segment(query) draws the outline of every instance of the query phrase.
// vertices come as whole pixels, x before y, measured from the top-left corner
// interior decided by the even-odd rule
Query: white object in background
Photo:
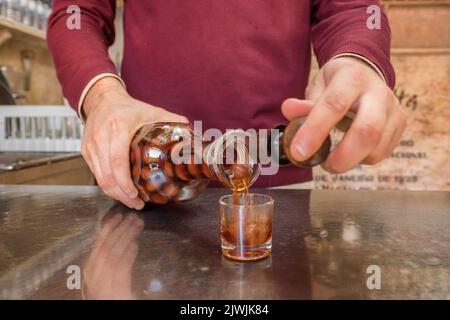
[[[22,23],[29,26],[33,26],[34,24],[34,13],[36,5],[34,1],[32,0],[21,0],[22,8],[21,7],[22,13]]]
[[[81,143],[83,126],[75,111],[68,106],[0,106],[0,151],[21,151],[30,152],[34,151],[41,152],[79,152],[81,148]]]
[[[19,0],[5,0],[4,7],[5,5],[4,11],[4,15],[5,17],[18,22],[20,21],[20,4]]]
[[[36,2],[34,13],[34,22],[33,27],[37,28],[35,29],[43,30],[44,9],[44,7],[41,1],[37,1],[39,2]]]
[[[0,16],[5,17],[6,15],[6,0],[0,0]]]

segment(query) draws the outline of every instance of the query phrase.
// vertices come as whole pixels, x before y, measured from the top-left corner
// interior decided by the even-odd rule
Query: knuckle
[[[367,122],[365,123],[355,127],[355,130],[357,133],[363,140],[376,143],[379,142],[382,136],[382,130],[378,124],[373,122]]]
[[[324,107],[330,110],[331,112],[339,114],[343,114],[346,112],[347,108],[348,105],[343,97],[337,94],[333,94],[333,95],[326,96],[323,101],[323,103]]]

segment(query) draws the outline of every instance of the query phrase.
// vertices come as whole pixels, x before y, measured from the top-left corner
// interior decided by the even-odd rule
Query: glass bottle
[[[133,139],[130,148],[130,160],[132,179],[139,192],[140,197],[146,202],[161,204],[193,200],[203,190],[211,180],[217,181],[234,192],[241,192],[248,189],[257,179],[261,172],[259,152],[252,153],[250,144],[251,134],[242,130],[230,130],[212,142],[204,142],[189,124],[177,123],[155,123],[142,126]],[[303,162],[299,162],[292,158],[289,149],[294,135],[304,122],[304,118],[299,118],[292,121],[286,126],[282,125],[271,131],[276,136],[266,135],[268,155],[281,165],[293,164],[298,167],[313,167],[323,162],[328,156],[331,146],[331,141],[329,136],[316,153],[311,157]]]
[[[161,204],[192,200],[204,189],[211,180],[216,180],[232,190],[239,191],[246,189],[259,177],[259,164],[248,157],[249,153],[245,142],[236,140],[235,150],[238,160],[236,164],[230,164],[222,163],[223,153],[226,149],[226,141],[230,134],[243,137],[247,134],[241,130],[234,130],[211,143],[204,142],[194,131],[189,124],[177,123],[156,123],[143,126],[136,134],[131,144],[130,153],[131,172],[133,181],[139,192],[140,197],[146,202],[151,202]],[[244,173],[241,177],[236,174],[240,171]]]

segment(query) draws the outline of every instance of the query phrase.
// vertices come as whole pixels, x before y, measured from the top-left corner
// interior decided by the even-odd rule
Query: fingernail
[[[142,210],[144,208],[145,204],[143,203],[134,207],[136,208],[134,209],[138,210]]]
[[[299,142],[295,143],[295,148],[298,153],[299,153],[302,158],[306,158],[307,154],[307,150],[303,144],[301,143],[303,142]]]

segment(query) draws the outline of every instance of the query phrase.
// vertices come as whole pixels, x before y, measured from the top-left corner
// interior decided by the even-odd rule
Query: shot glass
[[[245,261],[259,260],[270,255],[272,247],[272,232],[274,200],[270,196],[259,194],[243,194],[241,195],[228,195],[221,197],[219,201],[220,209],[221,244],[222,254],[226,257],[234,260]]]

